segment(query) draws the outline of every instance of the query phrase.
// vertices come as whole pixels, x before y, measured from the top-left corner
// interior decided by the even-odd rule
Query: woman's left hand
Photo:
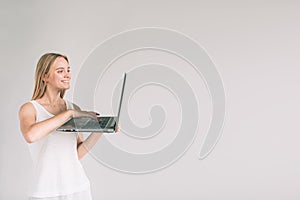
[[[117,127],[116,132],[120,132],[121,128],[120,124],[118,124]]]

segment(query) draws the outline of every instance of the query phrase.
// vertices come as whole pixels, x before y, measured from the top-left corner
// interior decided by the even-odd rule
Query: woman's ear
[[[44,74],[43,78],[42,79],[42,80],[45,84],[49,81],[47,81],[49,77],[49,74]]]

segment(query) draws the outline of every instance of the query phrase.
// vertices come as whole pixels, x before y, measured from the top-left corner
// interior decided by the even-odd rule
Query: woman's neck
[[[60,97],[60,93],[58,90],[57,92],[51,91],[53,92],[49,91],[46,91],[42,98],[40,100],[45,104],[53,105],[58,104],[60,104],[62,102],[62,98]]]

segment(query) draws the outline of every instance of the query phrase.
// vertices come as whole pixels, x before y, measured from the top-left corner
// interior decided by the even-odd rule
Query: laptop
[[[119,105],[118,111],[118,115],[116,116],[100,116],[96,119],[88,117],[76,117],[72,118],[57,129],[57,131],[70,132],[95,132],[112,133],[116,132],[120,116],[121,109],[126,80],[126,72],[124,75],[122,88]]]

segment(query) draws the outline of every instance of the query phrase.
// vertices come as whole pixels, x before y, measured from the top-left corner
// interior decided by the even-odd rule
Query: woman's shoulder
[[[28,113],[35,113],[35,108],[33,104],[33,101],[28,101],[30,102],[27,102],[20,106],[19,111],[20,114],[25,113],[23,114]]]
[[[20,109],[29,109],[34,108],[33,101],[30,101],[26,102],[22,105],[21,104]]]

